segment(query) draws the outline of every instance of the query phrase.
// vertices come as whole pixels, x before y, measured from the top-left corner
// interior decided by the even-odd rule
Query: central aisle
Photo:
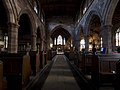
[[[64,55],[57,55],[54,60],[54,62],[50,72],[41,90],[81,90],[78,85],[75,79],[69,66]]]

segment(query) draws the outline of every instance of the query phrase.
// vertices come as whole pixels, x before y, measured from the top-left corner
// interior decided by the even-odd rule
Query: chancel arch
[[[66,49],[70,49],[72,41],[71,43],[71,36],[69,32],[63,28],[57,28],[51,32],[51,38],[53,42],[53,49],[56,50],[60,50],[64,51]],[[70,43],[69,48],[65,46],[69,43],[69,45]],[[70,40],[69,41],[69,39],[70,39]]]

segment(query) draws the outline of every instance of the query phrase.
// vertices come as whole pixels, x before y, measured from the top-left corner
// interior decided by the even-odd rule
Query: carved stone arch
[[[55,37],[55,35],[57,36],[58,34],[62,34],[63,36],[66,37],[67,40],[69,37],[73,36],[68,32],[69,31],[64,28],[60,25],[54,28],[50,33],[50,35],[52,39],[53,37]],[[57,35],[56,35],[57,34]]]
[[[53,49],[55,49],[56,50],[57,48],[58,50],[59,44],[62,50],[64,49],[62,48],[67,49],[70,47],[71,47],[71,46],[73,39],[70,33],[71,32],[67,32],[69,31],[62,26],[63,25],[59,25],[55,27],[54,27],[52,31],[50,32],[50,36],[53,42]],[[61,44],[58,43],[58,38],[59,36],[62,37],[62,47]],[[64,43],[64,41],[65,41],[65,42]],[[56,42],[56,43],[55,44],[55,42]]]
[[[69,30],[68,30],[61,25],[59,25],[55,27],[51,30],[50,35],[56,30],[60,28],[62,28],[66,30],[68,32],[69,32],[70,35],[73,36],[70,34]]]
[[[110,0],[108,4],[109,4],[108,7],[107,6],[103,16],[104,18],[103,17],[104,21],[104,25],[112,25],[112,18],[115,10],[119,1],[120,0]]]
[[[16,22],[17,18],[15,18],[14,12],[12,8],[13,8],[15,7],[12,7],[11,2],[10,0],[2,0],[3,3],[7,12],[8,22],[9,24],[9,22],[14,23],[18,23]]]
[[[80,25],[78,30],[76,34],[78,37],[81,31],[84,33],[85,33],[83,29],[85,29]]]
[[[26,45],[27,47],[26,43],[30,43],[31,47],[31,51],[36,51],[36,27],[35,20],[32,13],[29,9],[25,9],[21,10],[21,12],[19,14],[18,20],[20,25],[19,29],[18,33],[19,31],[18,35],[19,33],[18,38],[20,42],[19,42],[21,46],[21,42],[23,42],[23,45]],[[22,39],[23,38],[25,39]]]
[[[89,31],[89,25],[91,21],[91,20],[94,16],[98,16],[100,18],[100,22],[102,25],[102,17],[100,13],[94,10],[90,11],[90,12],[86,19],[85,25],[84,26],[86,27],[83,27],[85,31],[83,32],[87,32],[83,34],[88,35],[89,33],[88,29]]]
[[[18,19],[19,20],[21,15],[25,14],[28,15],[30,21],[31,27],[31,33],[32,35],[36,35],[35,30],[36,26],[34,17],[32,13],[29,9],[25,9],[21,10],[19,14]]]

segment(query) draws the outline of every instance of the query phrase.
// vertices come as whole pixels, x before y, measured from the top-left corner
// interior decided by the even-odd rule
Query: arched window
[[[56,45],[56,38],[54,38],[54,45]]]
[[[120,46],[120,27],[116,32],[116,46]]]
[[[60,34],[57,39],[57,45],[62,45],[62,36]]]
[[[64,37],[64,39],[64,46],[66,42],[65,39]]]
[[[9,35],[5,34],[4,39],[4,48],[8,48],[8,36]]]
[[[34,1],[34,11],[38,14],[40,9],[39,5],[37,1]]]
[[[84,7],[83,11],[83,15],[86,11],[87,9],[87,7]]]
[[[85,40],[83,38],[80,42],[80,50],[81,50],[85,48]]]

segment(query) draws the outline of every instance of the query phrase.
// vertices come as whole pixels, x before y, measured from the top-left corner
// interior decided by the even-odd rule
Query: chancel
[[[120,0],[0,0],[0,90],[120,90]]]

